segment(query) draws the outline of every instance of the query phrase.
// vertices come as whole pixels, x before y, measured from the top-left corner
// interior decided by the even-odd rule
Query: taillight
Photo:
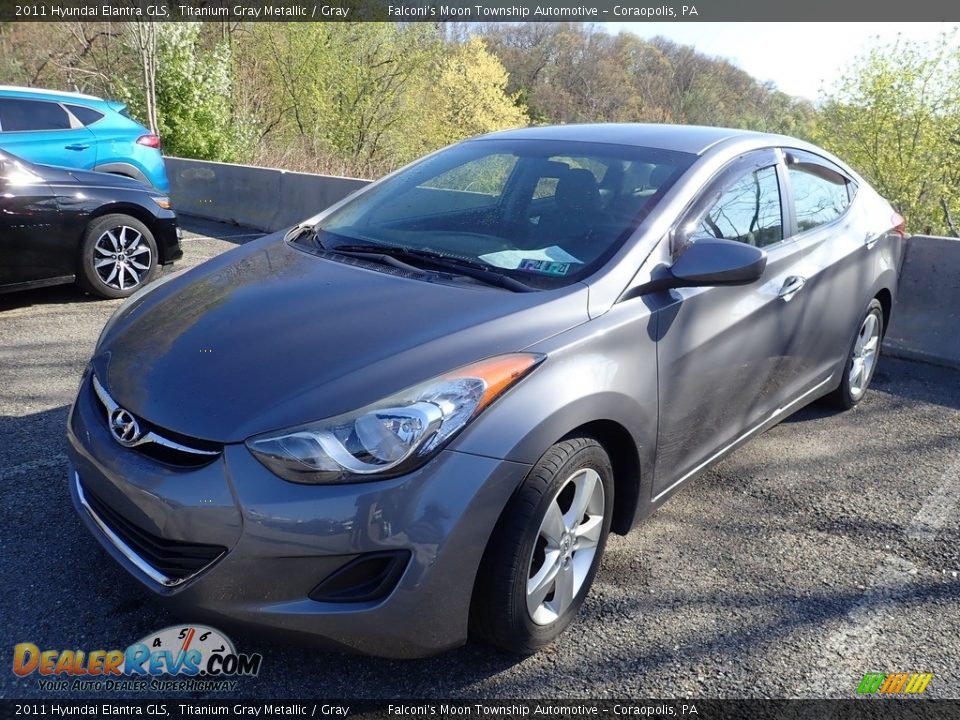
[[[906,236],[906,222],[904,217],[898,213],[895,212],[891,217],[892,229],[895,232],[902,238]]]
[[[160,137],[154,134],[148,134],[139,137],[136,141],[137,144],[157,149],[161,149],[161,142]]]

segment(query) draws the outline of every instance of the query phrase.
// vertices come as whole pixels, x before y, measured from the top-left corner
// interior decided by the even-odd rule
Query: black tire
[[[478,572],[471,608],[470,626],[471,638],[514,654],[529,655],[552,643],[573,621],[589,590],[600,563],[611,523],[614,498],[613,472],[608,455],[596,440],[585,437],[564,440],[551,447],[532,469],[503,512],[487,547]],[[600,526],[594,554],[589,556],[590,547],[549,550],[545,536],[541,538],[541,525],[554,502],[562,513],[568,496],[571,509],[574,497],[582,486],[575,483],[574,478],[586,479],[602,488],[602,523],[595,504],[591,505],[577,522],[590,518],[591,527]],[[546,568],[548,549],[552,556],[562,558],[556,564],[559,573],[569,569],[570,588],[576,588],[576,573],[591,563],[578,589],[566,595],[573,600],[551,621],[550,598],[557,602],[558,585],[549,593],[538,611],[541,621],[535,622],[528,607],[527,584],[533,570]],[[593,539],[585,536],[576,539],[592,545]],[[568,541],[575,537],[575,530],[567,536]],[[581,551],[586,555],[576,560]]]
[[[159,262],[156,242],[149,228],[137,218],[123,214],[110,214],[96,218],[88,225],[82,241],[76,281],[82,290],[101,297],[114,299],[127,297],[154,279],[158,275]],[[127,248],[119,244],[115,249],[107,233],[120,243],[121,237],[126,240]],[[96,262],[113,261],[98,270]],[[115,252],[116,258],[104,253],[104,249]],[[125,252],[129,250],[134,252],[129,257]]]
[[[826,403],[841,410],[849,410],[859,403],[864,396],[874,373],[879,357],[884,325],[883,307],[875,297],[868,305],[859,322],[851,343],[844,363],[841,382],[838,388],[824,398]],[[861,387],[852,387],[851,376],[855,360],[858,341],[872,315],[878,329],[876,351],[865,380],[857,384]]]

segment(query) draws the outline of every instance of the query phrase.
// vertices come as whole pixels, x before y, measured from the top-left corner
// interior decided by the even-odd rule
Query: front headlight
[[[246,442],[248,449],[265,466],[283,479],[300,483],[338,483],[380,479],[408,472],[424,463],[500,395],[526,375],[544,358],[540,355],[519,353],[500,356],[476,363],[410,388],[359,410],[288,430],[256,436]]]

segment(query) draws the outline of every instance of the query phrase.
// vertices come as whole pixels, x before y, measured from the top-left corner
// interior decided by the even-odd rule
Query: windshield
[[[477,140],[451,147],[408,168],[324,218],[315,229],[312,240],[328,251],[359,244],[435,254],[481,266],[539,289],[555,287],[583,279],[609,258],[657,203],[666,190],[696,159],[694,155],[650,148],[580,142],[525,140]]]

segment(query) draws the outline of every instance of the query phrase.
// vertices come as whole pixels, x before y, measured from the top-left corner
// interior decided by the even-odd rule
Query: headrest
[[[598,185],[592,172],[586,169],[572,169],[559,178],[555,194],[556,201],[559,206],[575,210],[589,210],[598,208],[600,204],[600,195]]]

